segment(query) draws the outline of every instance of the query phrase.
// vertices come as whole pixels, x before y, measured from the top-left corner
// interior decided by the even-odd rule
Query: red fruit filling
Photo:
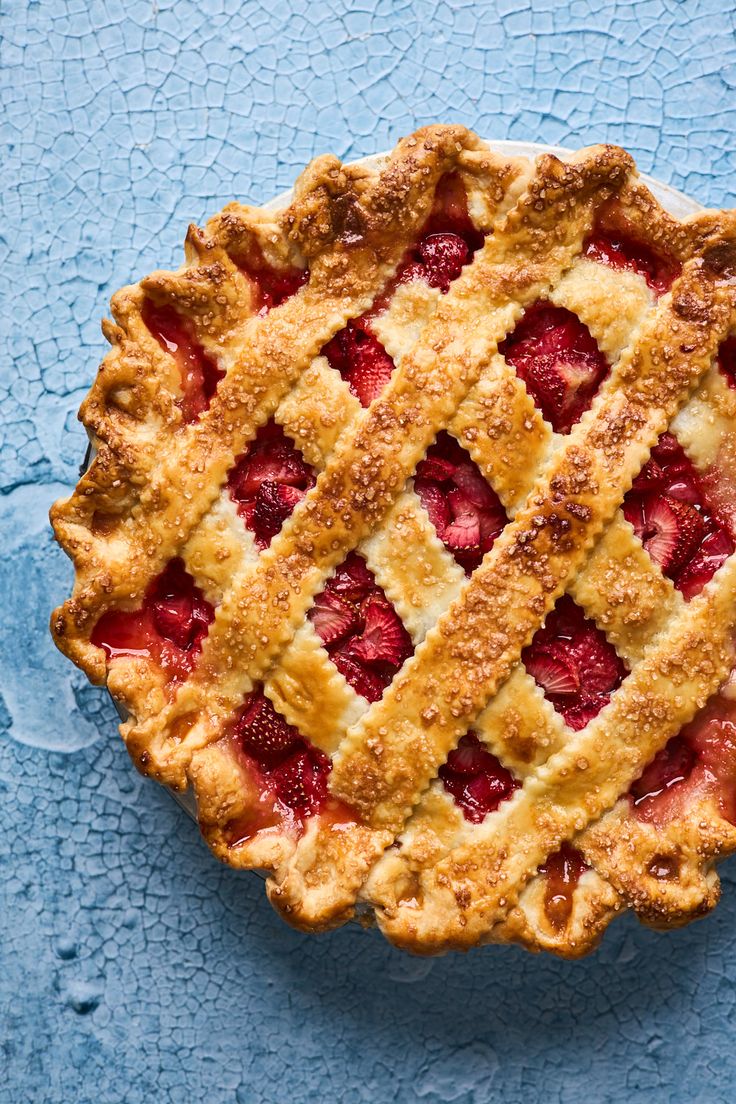
[[[474,733],[470,732],[461,738],[457,748],[450,752],[446,762],[439,770],[439,775],[447,792],[451,795],[466,819],[473,823],[480,823],[521,785],[508,770],[487,750]]]
[[[674,436],[666,432],[660,438],[647,463],[637,477],[623,502],[623,512],[654,561],[688,600],[695,596],[734,550],[734,542],[727,528],[709,509],[703,480]]]
[[[280,305],[294,294],[307,282],[309,275],[308,271],[293,267],[277,270],[267,264],[258,246],[253,244],[248,254],[231,254],[232,260],[251,281],[253,285],[256,312],[263,316],[271,309]]]
[[[362,558],[355,553],[351,553],[315,600],[308,616],[332,660],[355,691],[371,702],[379,700],[396,673],[413,651],[411,639],[398,616]]]
[[[602,209],[591,234],[583,245],[583,255],[613,268],[631,270],[643,276],[650,288],[658,295],[666,293],[680,273],[682,265],[674,258],[654,251],[646,244],[637,239],[634,230],[622,209],[614,204]]]
[[[567,433],[589,407],[601,383],[609,372],[609,365],[586,326],[572,312],[540,300],[526,311],[512,332],[499,346],[499,350],[524,382],[535,403],[556,432]]]
[[[443,430],[417,467],[414,482],[414,488],[429,516],[440,539],[468,575],[477,567],[506,524],[508,519],[499,498],[484,479],[475,463],[452,436]]]
[[[544,864],[538,870],[546,879],[544,905],[547,917],[554,929],[561,930],[566,927],[572,912],[574,897],[574,891],[581,876],[589,868],[582,854],[569,843],[565,842],[558,851],[548,857]]]
[[[236,747],[245,760],[252,778],[260,792],[258,802],[251,807],[245,815],[228,826],[228,837],[231,846],[250,838],[262,829],[277,826],[299,832],[309,817],[327,812],[336,822],[356,819],[350,810],[328,794],[327,781],[331,768],[331,760],[304,737],[275,710],[270,700],[258,689],[247,696],[230,730]]]
[[[522,654],[525,667],[544,691],[546,696],[572,729],[579,730],[589,723],[607,703],[614,690],[620,685],[627,673],[627,669],[606,637],[572,600],[569,596],[563,596]]]
[[[444,295],[484,240],[484,235],[474,227],[468,212],[467,195],[461,178],[455,174],[445,174],[438,183],[432,211],[423,228],[418,242],[405,256],[391,284],[391,292],[399,284],[422,278],[433,288],[439,288]],[[384,293],[380,303],[385,306],[389,297]],[[378,308],[374,304],[373,313]]]
[[[104,650],[108,659],[113,660],[119,656],[139,656],[152,659],[161,666],[171,681],[175,683],[183,681],[193,668],[210,624],[214,618],[214,607],[205,600],[201,591],[187,572],[181,559],[177,558],[170,561],[165,570],[148,587],[141,607],[135,610],[110,610],[100,617],[91,635],[91,642]]]
[[[259,548],[266,548],[315,480],[314,474],[292,442],[287,438],[279,425],[272,422],[260,428],[244,454],[239,457],[228,478],[228,486],[231,497],[237,504],[238,513],[252,532]]]
[[[483,241],[483,235],[475,229],[468,215],[466,192],[461,179],[452,173],[441,178],[436,191],[433,209],[416,246],[407,251],[396,273],[370,310],[358,318],[352,319],[321,350],[333,369],[337,370],[365,408],[381,393],[390,378],[395,364],[371,330],[372,319],[386,308],[397,286],[415,279],[421,279],[445,293]]]
[[[142,317],[146,326],[164,350],[172,355],[176,361],[181,375],[182,397],[178,402],[185,423],[194,423],[209,406],[218,384],[225,374],[208,355],[197,341],[190,321],[183,318],[170,306],[157,306],[148,298],[143,304]]]
[[[725,819],[736,824],[736,682],[733,675],[724,690],[715,695],[699,714],[660,750],[630,789],[630,800],[637,816],[643,820],[658,823],[685,813],[688,803],[698,797],[713,797]]]
[[[367,407],[380,394],[390,378],[394,368],[393,360],[371,332],[369,316],[365,315],[360,318],[349,321],[345,328],[337,333],[322,350],[331,367],[337,371],[348,384],[351,391],[359,400],[362,406]]]
[[[721,371],[724,375],[730,387],[736,389],[736,336],[732,336],[724,341],[719,350],[718,357],[718,364]]]

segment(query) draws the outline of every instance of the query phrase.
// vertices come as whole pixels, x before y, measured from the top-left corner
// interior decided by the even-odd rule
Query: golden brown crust
[[[679,224],[664,212],[637,178],[631,157],[614,146],[591,147],[564,163],[546,154],[533,166],[499,157],[463,127],[430,127],[402,141],[379,172],[323,156],[302,174],[289,207],[273,213],[231,204],[202,231],[190,227],[182,270],[156,274],[116,294],[104,333],[113,346],[80,413],[97,446],[96,458],[74,494],[51,511],[56,534],[77,568],[73,596],[51,617],[55,641],[96,683],[104,680],[132,715],[122,734],[139,768],[173,785],[195,787],[203,831],[216,854],[234,865],[269,869],[269,897],[289,921],[310,931],[345,921],[357,906],[370,907],[393,943],[424,953],[508,940],[570,956],[590,950],[614,914],[628,906],[657,925],[680,923],[716,902],[715,859],[736,847],[736,832],[707,799],[661,834],[633,819],[621,797],[654,754],[722,684],[733,664],[736,564],[732,558],[700,597],[686,606],[617,509],[659,435],[676,419],[678,435],[702,469],[735,452],[736,400],[711,368],[719,345],[736,323],[736,215],[718,211]],[[334,761],[329,790],[358,814],[358,824],[313,817],[300,839],[275,827],[233,847],[226,827],[249,809],[251,784],[223,732],[241,701],[258,681],[282,715]],[[445,172],[460,172],[484,244],[444,296],[419,280],[399,287],[374,327],[397,367],[382,394],[365,411],[318,352],[337,331],[372,305],[429,214],[437,183]],[[378,702],[369,707],[335,669],[304,615],[332,570],[358,546],[411,634],[416,651]],[[591,409],[565,438],[554,434],[497,348],[526,307],[541,297],[574,311],[587,326],[613,368]],[[105,610],[139,605],[147,584],[178,555],[217,610],[196,668],[172,699],[154,662],[122,656],[108,665],[89,635]],[[520,654],[561,594],[567,591],[598,622],[632,671],[607,708],[581,732],[572,735],[520,664]],[[464,445],[513,518],[469,581],[441,545],[413,489],[411,474],[438,432],[446,427]],[[320,477],[268,548],[259,554],[221,490],[233,461],[264,422],[275,415]],[[437,769],[471,725],[524,785],[480,825],[468,825],[436,781]],[[145,300],[186,316],[207,355],[226,373],[198,422],[183,423],[178,369],[143,322]],[[582,257],[583,239],[614,218],[683,266],[671,292],[655,302],[642,277]],[[556,930],[545,920],[543,861],[573,836],[592,868],[578,881],[568,922]],[[276,309],[259,315],[252,285],[232,258],[255,250],[274,268],[309,264],[309,283]],[[661,848],[677,850],[677,877],[655,879],[648,869]]]

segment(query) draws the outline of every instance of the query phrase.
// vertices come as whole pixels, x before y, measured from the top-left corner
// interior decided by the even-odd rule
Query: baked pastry
[[[500,940],[574,956],[591,949],[613,915],[628,907],[657,927],[681,924],[713,907],[719,892],[714,862],[736,848],[736,212],[706,212],[680,224],[664,212],[642,183],[628,154],[612,145],[586,148],[565,162],[546,154],[535,163],[503,157],[462,127],[436,125],[403,140],[379,170],[322,156],[305,170],[286,209],[271,211],[230,204],[205,227],[189,229],[184,268],[155,274],[115,294],[104,333],[112,347],[80,412],[98,452],[73,495],[51,510],[57,537],[76,564],[74,594],[51,618],[57,645],[128,710],[122,733],[137,768],[171,786],[195,790],[202,832],[217,856],[237,867],[264,868],[270,900],[291,923],[310,931],[373,916],[392,943],[426,954]]]

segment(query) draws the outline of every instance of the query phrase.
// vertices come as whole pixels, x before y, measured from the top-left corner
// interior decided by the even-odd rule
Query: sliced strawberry
[[[315,600],[314,604],[308,615],[323,645],[328,646],[334,644],[356,630],[359,624],[359,620],[354,607],[342,598],[333,590],[325,590]]]
[[[447,496],[452,516],[452,521],[445,529],[443,540],[450,550],[454,552],[463,552],[470,549],[480,549],[480,518],[478,508],[458,489],[453,489]]]
[[[736,388],[736,334],[726,339],[720,347],[718,354],[718,362],[719,368],[725,377],[730,387]]]
[[[344,377],[351,391],[359,400],[363,407],[367,407],[381,394],[391,377],[394,367],[393,361],[383,349],[376,342],[374,347],[369,350],[363,349],[360,358],[351,368]]]
[[[734,550],[734,542],[728,530],[729,508],[721,509],[723,483],[712,469],[701,476],[673,434],[665,433],[660,438],[624,501],[623,511],[652,557],[688,600],[698,593],[716,570]]]
[[[396,672],[412,652],[411,640],[398,616],[361,556],[351,553],[327,583],[323,592],[316,600],[310,615],[330,657],[352,687],[370,702],[378,700]]]
[[[495,509],[484,509],[479,511],[481,537],[480,550],[483,555],[489,550],[504,528],[507,523],[507,517],[499,501]]]
[[[306,492],[296,487],[267,481],[262,483],[259,488],[251,521],[256,543],[261,547],[267,547],[273,538],[280,530],[284,522],[290,515],[297,504],[304,496]]]
[[[395,667],[400,666],[411,652],[411,645],[406,630],[390,604],[378,597],[371,597],[363,608],[365,623],[361,634],[352,638],[348,645],[351,657],[367,664],[387,663]]]
[[[416,478],[414,482],[414,488],[435,529],[440,540],[444,541],[447,527],[451,520],[451,513],[447,492],[443,490],[435,483],[427,479]]]
[[[454,459],[440,455],[431,450],[417,466],[416,471],[416,477],[432,482],[444,482],[452,479],[458,466]]]
[[[184,650],[190,645],[194,624],[193,600],[191,595],[185,594],[181,594],[160,598],[154,602],[152,608],[154,624],[158,632]]]
[[[170,561],[165,569],[148,587],[141,607],[135,610],[109,610],[98,620],[91,634],[91,642],[104,650],[110,660],[125,655],[136,655],[151,658],[160,665],[173,683],[181,682],[193,668],[203,640],[214,617],[214,609],[205,599],[179,557]]]
[[[590,332],[574,314],[542,300],[527,310],[511,334],[499,346],[499,350],[524,382],[536,404],[557,432],[567,433],[591,403],[595,393],[610,369]]]
[[[467,820],[473,823],[479,823],[505,799],[509,797],[520,785],[511,773],[483,746],[474,733],[468,732],[461,740],[457,748],[449,754],[447,761],[438,771],[445,788],[451,795]]]
[[[526,668],[538,684],[550,695],[565,695],[576,694],[580,686],[580,682],[576,669],[560,655],[557,658],[541,650],[531,656],[526,664]]]
[[[297,752],[273,769],[269,779],[279,800],[300,817],[310,816],[320,811],[327,798],[327,779],[330,769],[330,761],[313,746]]]
[[[626,669],[615,650],[595,624],[587,619],[581,610],[568,596],[564,596],[557,604],[522,655],[525,666],[533,675],[553,705],[562,715],[569,726],[576,730],[583,728],[603,707],[626,675]],[[544,680],[548,678],[553,685],[559,684],[563,689],[549,689]]]
[[[698,594],[735,549],[734,541],[724,529],[717,529],[707,535],[695,552],[692,558],[678,575],[676,584],[687,601]]]
[[[261,428],[245,453],[239,457],[228,478],[228,486],[231,497],[237,504],[239,513],[248,528],[253,532],[258,546],[263,549],[268,546],[296,505],[315,481],[313,473],[299,452],[276,423],[271,422]]]
[[[498,504],[498,499],[495,493],[488,484],[475,464],[469,458],[464,462],[457,465],[452,477],[454,484],[471,504],[481,510],[495,510]]]
[[[346,559],[326,585],[326,589],[353,603],[358,604],[376,589],[375,581],[363,558],[353,551]]]
[[[635,512],[628,503],[624,503],[624,514],[631,523],[651,557],[661,568],[663,572],[674,575],[690,558],[702,539],[706,528],[703,519],[697,510],[688,504],[666,496],[647,495],[641,501],[641,513]]]
[[[390,378],[394,368],[393,360],[363,322],[359,319],[352,320],[323,348],[322,353],[334,369],[338,371],[348,384],[352,392],[360,401],[362,406],[367,407],[383,390]]]
[[[460,275],[463,267],[471,258],[471,251],[467,243],[459,235],[452,233],[439,233],[429,235],[421,240],[417,248],[418,253],[424,268],[425,278],[431,287],[438,288],[445,294],[449,289],[450,283]]]
[[[343,675],[350,686],[368,701],[373,702],[380,700],[386,685],[379,675],[354,659],[350,654],[338,650],[332,653],[331,657],[337,668]]]
[[[268,698],[262,693],[255,691],[247,698],[236,724],[235,730],[244,751],[253,758],[263,768],[268,770],[282,760],[303,742],[298,730],[292,726],[276,711]]]
[[[500,501],[475,464],[456,440],[443,430],[428,451],[425,459],[418,464],[414,487],[440,538],[459,564],[469,573],[479,564],[482,557],[492,546],[496,538],[507,523],[507,517]]]
[[[268,448],[262,446],[247,457],[238,462],[231,478],[230,485],[233,497],[240,501],[255,498],[262,483],[267,482],[303,487],[310,485],[311,473],[298,452],[286,440],[269,442]]]

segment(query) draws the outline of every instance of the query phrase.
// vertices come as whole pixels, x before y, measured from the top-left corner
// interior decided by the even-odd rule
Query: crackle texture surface
[[[577,145],[610,139],[631,149],[641,167],[714,205],[736,204],[736,147],[729,118],[736,92],[736,19],[716,0],[559,4],[554,1],[298,3],[72,0],[15,2],[3,14],[2,319],[0,557],[4,611],[0,633],[0,913],[3,917],[0,1024],[2,1102],[211,1102],[401,1101],[728,1101],[732,1096],[736,989],[736,879],[728,863],[722,869],[725,900],[710,918],[679,933],[657,936],[628,919],[615,923],[597,955],[573,965],[497,947],[436,961],[406,959],[373,935],[354,928],[314,939],[291,932],[268,910],[257,878],[217,867],[194,829],[164,791],[134,775],[118,737],[110,701],[54,652],[46,631],[47,612],[69,590],[70,568],[51,540],[45,511],[73,483],[85,440],[74,416],[104,349],[98,325],[112,290],[155,267],[178,263],[186,223],[203,220],[231,197],[261,202],[288,185],[311,155],[330,150],[347,159],[384,148],[417,125],[436,120],[463,121],[485,136]]]

